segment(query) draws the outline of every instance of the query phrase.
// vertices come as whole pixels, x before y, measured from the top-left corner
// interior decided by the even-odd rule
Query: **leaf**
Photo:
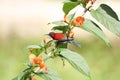
[[[66,15],[67,14],[74,8],[80,4],[79,2],[65,2],[63,6],[63,11]]]
[[[64,32],[62,33],[66,33],[67,29],[68,31],[68,26],[56,26],[51,29],[53,30],[58,30]]]
[[[57,74],[57,73],[51,70],[47,70],[49,71],[47,73],[37,74],[37,75],[41,77],[45,80],[61,80],[61,79]]]
[[[27,72],[23,72],[18,75],[18,80],[24,80],[24,77],[27,77],[29,73]]]
[[[43,47],[41,47],[37,45],[31,45],[27,47],[31,53],[35,54],[37,56],[44,50]]]
[[[55,47],[60,48],[67,48],[67,46],[68,44],[64,42],[57,42],[57,46]]]
[[[85,6],[86,8],[86,0],[81,0],[81,2],[84,8]]]
[[[33,48],[37,49],[42,48],[40,46],[36,45],[30,45],[26,48],[30,49],[28,48]]]
[[[29,79],[29,77],[31,70],[32,69],[28,69],[28,70],[22,72],[16,77],[11,80],[26,80],[28,77]]]
[[[99,22],[105,26],[103,27],[105,27],[112,32],[118,36],[120,36],[120,22],[117,15],[112,9],[112,8],[105,4],[101,4],[96,10],[92,10],[91,13],[92,16]]]
[[[90,77],[90,71],[88,66],[86,62],[82,56],[75,52],[71,51],[67,49],[63,49],[60,54],[63,58],[64,58],[77,70],[87,76]]]
[[[94,34],[101,39],[106,43],[106,45],[110,46],[110,42],[109,41],[106,37],[102,30],[97,24],[92,21],[88,19],[85,19],[85,21],[82,27],[82,29],[83,29]]]
[[[56,40],[50,40],[46,45],[45,43],[44,50],[46,54],[49,54],[52,50],[53,52],[53,50],[56,45]]]
[[[119,19],[117,15],[112,9],[112,8],[105,4],[101,4],[100,7],[101,8],[103,8],[100,10],[104,10],[108,15],[112,17],[118,21],[119,21]]]
[[[75,14],[75,13],[68,15],[68,19],[70,23],[74,18]]]

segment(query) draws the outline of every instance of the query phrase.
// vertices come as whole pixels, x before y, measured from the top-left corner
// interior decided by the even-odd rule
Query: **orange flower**
[[[47,43],[51,40],[48,38],[44,38],[43,42],[44,40],[44,43]]]
[[[37,58],[34,54],[30,54],[29,57],[29,61],[33,63],[34,63],[35,59]]]
[[[34,60],[34,64],[40,64],[42,61],[42,57],[38,57],[40,58],[35,58]]]
[[[47,44],[47,47],[49,47],[53,45],[50,43],[48,44],[47,43],[50,41],[52,40],[48,38],[44,38],[44,40],[43,40],[45,44],[46,44]]]
[[[86,0],[86,4],[87,3],[90,1],[91,1],[91,3],[92,5],[95,1],[96,0]]]
[[[82,27],[83,24],[85,20],[84,17],[80,16],[79,16],[74,20],[72,22],[73,26],[77,26]]]
[[[41,63],[39,64],[40,66],[41,71],[43,68],[44,70],[46,66],[45,63]]]
[[[38,57],[37,58],[34,54],[30,54],[29,58],[30,62],[35,63],[33,64],[38,64],[40,66],[40,70],[41,70],[45,69],[46,71],[46,67],[47,68],[45,64],[42,60],[42,56]]]
[[[87,3],[91,0],[86,0],[86,4]]]
[[[42,61],[42,57],[37,57],[33,54],[30,54],[29,58],[30,62],[34,63],[35,64],[40,64]]]

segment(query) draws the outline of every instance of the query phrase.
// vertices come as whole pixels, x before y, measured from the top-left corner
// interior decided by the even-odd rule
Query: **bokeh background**
[[[39,45],[45,35],[44,34],[48,33],[52,27],[52,26],[47,25],[47,23],[52,21],[59,20],[63,19],[62,4],[63,0],[0,0],[0,80],[10,80],[16,76],[21,71],[25,68],[25,62],[28,61],[29,52],[26,48],[26,46],[33,44]],[[79,29],[75,29],[75,39],[82,44],[82,48],[80,48],[80,49],[70,45],[69,48],[79,53],[85,58],[89,65],[91,70],[92,80],[119,80],[120,76],[120,38],[103,28],[104,32],[111,42],[112,48],[109,47],[104,44],[105,43],[93,35],[85,31]],[[66,62],[66,66],[64,68],[62,65],[62,61],[56,59],[48,62],[48,66],[57,71],[59,75],[64,79],[62,80],[84,80],[88,79],[86,77],[75,70]],[[97,8],[101,3],[105,3],[112,7],[118,15],[120,18],[120,0],[97,0],[93,7]]]

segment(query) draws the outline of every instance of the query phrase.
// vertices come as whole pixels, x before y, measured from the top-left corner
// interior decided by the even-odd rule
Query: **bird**
[[[61,33],[50,32],[48,35],[54,40],[60,41],[67,40],[67,36],[66,38],[65,34]]]
[[[61,33],[50,32],[48,35],[54,40],[57,40],[55,41],[66,43],[67,42],[79,47],[81,47],[81,45],[75,42],[74,39],[74,38],[67,37],[65,34]]]

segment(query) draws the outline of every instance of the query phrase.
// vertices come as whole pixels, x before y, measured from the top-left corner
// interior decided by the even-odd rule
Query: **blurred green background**
[[[47,23],[56,20],[62,19],[64,14],[63,13],[61,9],[63,0],[13,0],[0,0],[0,80],[10,80],[13,78],[26,67],[24,62],[28,61],[29,52],[26,48],[26,46],[33,44],[39,45],[43,38],[45,34],[49,32],[52,26],[48,26]],[[109,39],[111,43],[112,47],[112,48],[109,47],[104,44],[101,40],[97,38],[93,35],[85,31],[76,29],[75,38],[82,46],[82,48],[77,48],[69,44],[69,48],[81,54],[86,60],[90,68],[92,77],[92,80],[119,80],[120,70],[120,38],[103,28],[106,35]],[[86,77],[75,70],[66,62],[66,66],[62,67],[62,61],[58,59],[54,59],[56,60],[52,60],[48,61],[48,65],[47,66],[57,71],[59,75],[64,79],[62,80],[87,80],[87,78]],[[97,7],[101,3],[105,3],[111,6],[117,13],[120,17],[120,1],[118,0],[97,0],[97,1],[94,6]]]

